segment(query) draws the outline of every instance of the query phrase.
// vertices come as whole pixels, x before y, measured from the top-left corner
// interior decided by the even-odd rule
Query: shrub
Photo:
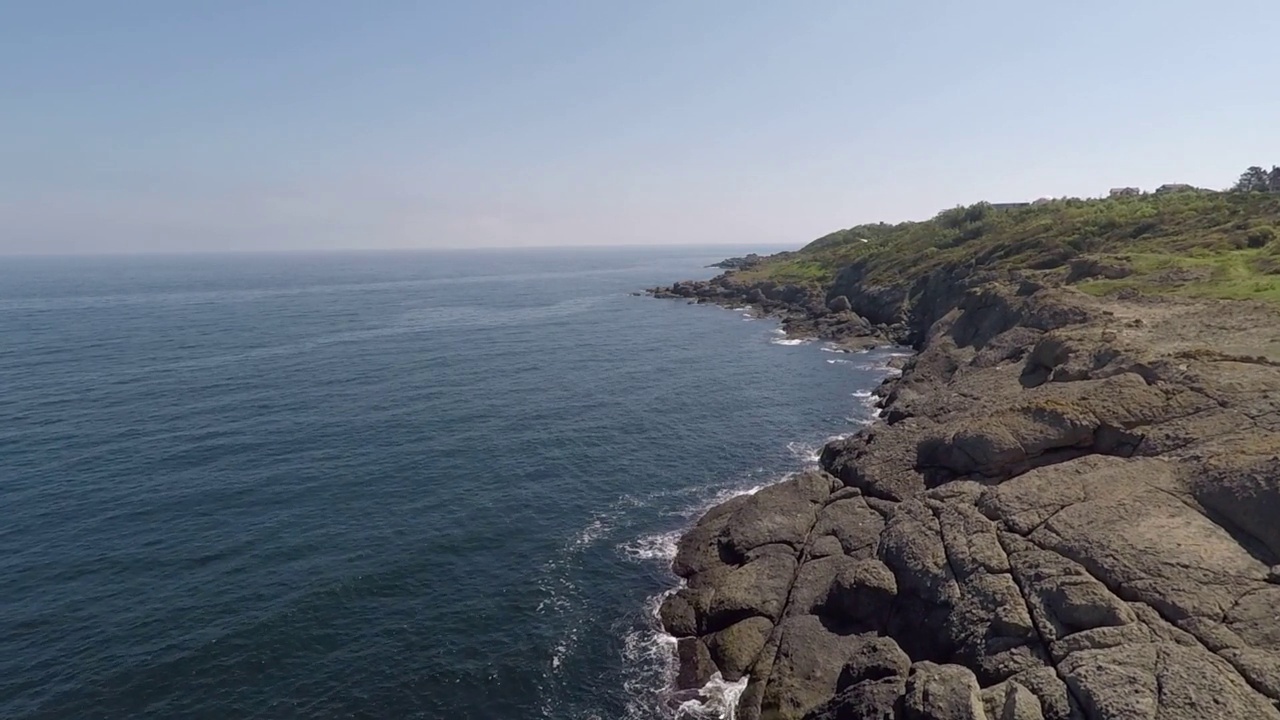
[[[1276,239],[1276,233],[1274,229],[1270,227],[1262,227],[1253,229],[1246,237],[1246,243],[1248,248],[1261,248],[1266,246]]]
[[[1137,239],[1154,231],[1159,227],[1159,223],[1151,220],[1144,220],[1140,222],[1130,231],[1129,236],[1132,239]]]

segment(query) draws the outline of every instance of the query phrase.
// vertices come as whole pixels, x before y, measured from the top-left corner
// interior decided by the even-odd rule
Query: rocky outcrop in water
[[[784,331],[791,337],[814,337],[833,342],[848,348],[864,348],[895,344],[906,329],[902,324],[876,324],[854,311],[848,298],[843,296],[828,297],[821,291],[807,286],[766,281],[743,281],[728,273],[707,281],[681,281],[670,286],[647,289],[646,293],[656,298],[685,300],[695,303],[711,303],[727,306],[750,306],[762,315],[778,318]]]
[[[737,286],[731,277],[676,286],[653,293],[737,303],[745,296],[812,335],[845,327],[850,336],[912,341],[920,352],[879,389],[884,420],[823,450],[821,468],[717,506],[681,539],[673,568],[687,583],[661,607],[662,624],[679,639],[691,683],[718,671],[728,680],[750,677],[736,716],[742,719],[1057,720],[1280,718],[1280,326],[1273,307],[1246,303],[1163,299],[1104,300],[1018,278],[932,276],[911,289],[869,287],[852,267],[822,296],[789,286]]]
[[[756,253],[750,253],[744,256],[728,258],[712,264],[706,267],[711,267],[729,270],[730,269],[748,269],[761,263],[765,258]]]

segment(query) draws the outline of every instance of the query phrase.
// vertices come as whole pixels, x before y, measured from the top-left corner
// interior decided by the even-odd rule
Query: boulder
[[[1045,720],[1040,700],[1028,689],[1015,681],[1007,681],[983,690],[981,694],[985,707],[988,720]]]
[[[877,680],[866,681],[843,690],[831,700],[808,715],[805,720],[900,720],[901,716],[902,697],[905,693],[906,679],[900,675]]]
[[[911,666],[911,660],[891,638],[880,636],[870,636],[861,639],[851,653],[837,680],[837,690],[841,691],[867,681],[873,681],[900,676],[905,679]]]
[[[676,637],[695,636],[698,632],[697,612],[694,605],[694,598],[698,595],[698,591],[687,588],[683,588],[665,598],[659,610],[659,616],[665,630]],[[699,603],[705,606],[705,600]]]
[[[706,645],[700,640],[696,638],[682,638],[677,641],[678,672],[676,680],[676,688],[683,690],[701,688],[712,678],[716,669]]]
[[[822,609],[822,614],[849,632],[881,631],[886,627],[898,590],[894,574],[879,560],[862,560],[850,562],[840,569],[833,581]]]
[[[724,529],[725,547],[737,557],[745,557],[750,550],[769,544],[784,544],[798,552],[807,538],[817,512],[832,489],[833,479],[822,472],[805,472],[789,480],[769,486],[750,496],[735,510]]]
[[[761,698],[760,717],[781,720],[798,720],[822,706],[836,694],[839,677],[846,664],[866,639],[855,635],[837,635],[826,628],[818,617],[809,614],[787,618],[779,627],[780,639],[776,655]]]
[[[727,682],[735,682],[744,676],[754,663],[774,628],[773,622],[766,617],[750,617],[713,634],[706,636],[706,642],[712,658]]]
[[[788,555],[767,555],[734,569],[720,578],[715,587],[706,616],[705,629],[709,632],[720,630],[749,617],[758,616],[777,621],[781,616],[790,586],[795,575],[797,563],[795,558]]]
[[[902,714],[903,720],[987,720],[980,689],[973,673],[965,667],[954,665],[940,665],[929,662],[921,662],[913,666],[907,680]]]
[[[750,500],[750,496],[738,496],[711,509],[688,531],[682,535],[677,545],[677,552],[672,565],[673,571],[680,577],[688,578],[705,571],[725,566],[727,562],[722,558],[720,538],[735,511]]]

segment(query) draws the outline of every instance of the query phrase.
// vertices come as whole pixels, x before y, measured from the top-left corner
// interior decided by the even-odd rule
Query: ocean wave
[[[735,682],[725,681],[720,673],[716,672],[704,686],[697,691],[699,697],[686,700],[680,704],[675,713],[676,720],[734,720],[738,703],[749,682],[748,678],[744,677]]]
[[[787,444],[788,451],[799,460],[808,464],[817,463],[820,457],[822,447],[811,443],[792,442]]]
[[[746,487],[734,487],[721,489],[711,496],[709,500],[698,507],[690,514],[699,516],[708,510],[733,498],[745,495],[753,495],[771,483],[759,484]],[[781,482],[792,477],[795,473],[783,473],[775,482]]]
[[[739,697],[746,685],[745,679],[739,683],[727,683],[718,675],[696,692],[677,693],[674,686],[678,667],[675,637],[667,633],[661,624],[659,610],[664,600],[684,585],[680,580],[675,586],[648,598],[645,603],[642,623],[623,634],[622,658],[628,669],[623,684],[627,699],[625,718],[629,720],[652,719],[655,715],[672,720],[731,720]],[[679,540],[691,522],[711,508],[733,498],[759,492],[766,484],[724,486],[690,504],[677,513],[686,519],[685,527],[667,532],[647,534],[616,546],[621,556],[634,562],[658,562],[669,565],[676,555]],[[776,478],[777,483],[793,477],[795,473],[785,473]],[[792,443],[797,450],[804,446]]]
[[[659,614],[662,603],[679,588],[674,588],[649,598],[645,603],[644,626],[624,634],[622,655],[628,665],[636,670],[623,683],[628,699],[625,715],[626,720],[651,719],[656,709],[671,720],[734,720],[738,702],[748,683],[747,677],[733,683],[725,681],[717,671],[704,686],[694,691],[675,692],[674,687],[678,666],[676,650],[677,639],[662,628]]]
[[[652,562],[659,561],[668,563],[675,558],[679,539],[688,528],[643,535],[615,545],[617,552],[623,557],[634,562]],[[748,486],[737,486],[722,488],[708,496],[704,496],[697,501],[671,513],[688,521],[695,520],[712,508],[735,497],[756,493],[763,488],[764,483]],[[777,481],[780,482],[794,475],[790,473],[779,476]]]
[[[623,685],[628,699],[625,717],[629,720],[639,720],[652,717],[655,710],[666,706],[665,700],[674,684],[677,671],[676,638],[663,630],[659,616],[659,610],[666,597],[676,592],[679,588],[674,588],[651,597],[645,602],[643,626],[632,630],[624,635],[622,654],[625,663],[632,670],[624,680]]]
[[[618,545],[617,549],[626,558],[635,562],[662,561],[671,561],[675,558],[678,542],[683,531],[671,531],[671,532],[646,535]]]
[[[802,338],[775,338],[770,340],[771,344],[786,346],[794,346],[803,345],[812,341],[810,339]]]

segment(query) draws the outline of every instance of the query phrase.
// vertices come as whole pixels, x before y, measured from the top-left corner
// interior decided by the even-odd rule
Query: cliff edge
[[[711,509],[681,540],[673,568],[687,583],[660,608],[663,624],[678,640],[682,686],[697,687],[718,672],[728,681],[749,677],[737,719],[1018,720],[1280,718],[1280,310],[1267,298],[1239,300],[1186,289],[1186,275],[1162,281],[1132,258],[1126,263],[1102,252],[1068,255],[1039,267],[962,259],[887,275],[880,273],[900,248],[886,242],[879,254],[855,258],[812,285],[783,277],[734,275],[655,293],[751,305],[785,318],[793,332],[911,344],[919,351],[898,376],[880,386],[882,421],[823,450],[820,468]],[[1254,215],[1240,232],[1254,232],[1272,217]],[[802,251],[773,261],[791,266],[808,261]],[[1268,245],[1222,250],[1264,255]],[[982,252],[1008,244],[996,236]]]

